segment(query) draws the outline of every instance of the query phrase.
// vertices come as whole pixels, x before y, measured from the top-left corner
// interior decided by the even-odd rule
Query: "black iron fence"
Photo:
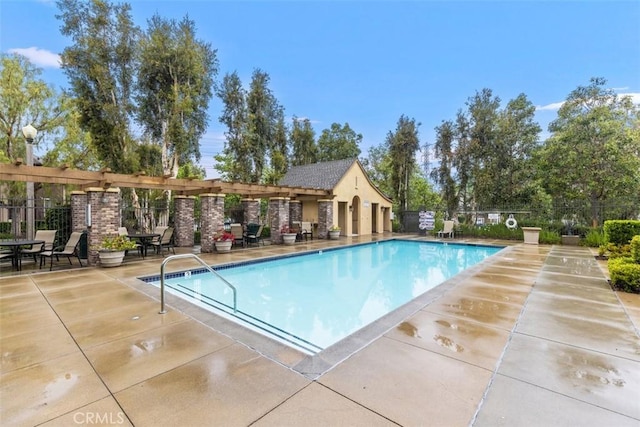
[[[12,239],[27,238],[30,228],[33,234],[38,230],[57,230],[55,246],[63,245],[68,239],[72,232],[71,211],[70,206],[58,202],[54,202],[49,199],[36,199],[32,205],[28,207],[25,200],[0,200],[0,239]],[[33,224],[29,224],[30,218],[33,218]],[[29,213],[31,209],[33,213],[32,217]]]

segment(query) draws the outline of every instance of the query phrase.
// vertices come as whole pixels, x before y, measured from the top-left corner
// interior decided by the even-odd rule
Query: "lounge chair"
[[[175,255],[175,251],[173,243],[173,234],[174,230],[173,227],[166,227],[159,240],[150,242],[155,248],[157,254],[162,254],[164,249],[171,250]]]
[[[245,237],[248,245],[252,243],[259,244],[257,243],[262,243],[264,246],[264,242],[262,240],[261,236],[263,228],[263,225],[259,225],[257,230],[253,233],[249,231]]]
[[[44,258],[48,256],[51,260],[50,265],[50,271],[52,270],[53,258],[55,257],[58,262],[60,256],[66,256],[68,259],[70,264],[73,265],[70,257],[75,256],[80,264],[81,267],[83,267],[81,260],[79,256],[79,252],[78,248],[82,234],[81,232],[72,232],[65,246],[61,246],[51,250],[45,250],[39,253],[40,257],[40,268],[42,268]]]
[[[45,242],[41,244],[34,245],[30,248],[24,249],[21,250],[21,254],[24,255],[33,256],[34,262],[37,262],[37,257],[41,252],[45,251],[49,251],[53,250],[56,236],[58,230],[37,230],[34,239],[37,240],[42,240]]]
[[[437,234],[438,237],[445,237],[445,235],[447,235],[451,238],[455,237],[454,236],[454,221],[447,220],[449,221],[444,221],[444,226],[443,230],[438,231]]]

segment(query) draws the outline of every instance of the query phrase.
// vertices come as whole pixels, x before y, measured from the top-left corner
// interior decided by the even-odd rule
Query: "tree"
[[[591,211],[591,220],[594,227],[600,223],[600,205],[608,199],[628,198],[637,202],[640,191],[640,141],[638,129],[640,124],[640,111],[628,97],[619,98],[611,89],[605,89],[606,80],[602,78],[591,78],[589,86],[580,86],[571,92],[558,112],[558,117],[548,126],[552,136],[545,142],[540,155],[544,186],[553,197],[574,200],[584,200],[589,202]]]
[[[454,177],[455,169],[455,153],[454,148],[456,136],[455,124],[450,121],[443,121],[440,126],[436,126],[436,142],[434,146],[434,155],[439,161],[438,166],[431,171],[431,176],[435,183],[439,185],[448,216],[448,218],[454,218],[458,209],[459,202],[457,185]]]
[[[240,79],[236,72],[225,75],[221,84],[216,90],[216,94],[221,100],[223,104],[223,111],[218,120],[226,127],[223,153],[215,156],[217,163],[215,167],[225,179],[233,181],[248,181],[251,168],[248,145],[246,137],[247,116],[245,93]]]
[[[282,109],[280,109],[277,115],[277,119],[270,151],[270,159],[271,161],[269,170],[264,175],[264,182],[268,184],[277,184],[287,171],[289,166],[288,153],[289,148],[288,131],[284,117],[284,113]]]
[[[317,147],[315,141],[315,133],[308,119],[299,119],[294,116],[290,137],[290,139],[293,149],[292,157],[293,155],[292,165],[295,166],[317,163]]]
[[[20,55],[11,55],[1,54],[0,59],[0,148],[11,161],[26,155],[25,140],[22,134],[22,127],[31,124],[38,130],[36,143],[53,134],[64,124],[68,117],[70,110],[69,100],[63,95],[57,94],[55,90],[45,82],[38,78],[43,71],[30,63],[28,59]]]
[[[403,115],[399,118],[395,133],[389,132],[386,139],[386,143],[389,147],[389,153],[391,161],[391,167],[392,171],[391,180],[393,191],[393,198],[397,200],[401,212],[408,210],[409,190],[409,186],[410,180],[416,167],[416,153],[420,146],[418,134],[418,128],[421,124]]]
[[[337,123],[333,123],[330,129],[324,129],[318,139],[318,161],[325,161],[338,160],[358,157],[361,152],[359,145],[364,137],[360,134],[356,134],[350,127],[348,123],[343,126]]]
[[[82,129],[91,133],[91,139],[101,160],[109,167],[117,172],[133,172],[136,168],[134,141],[131,134],[131,121],[134,110],[133,100],[134,74],[137,67],[136,59],[139,30],[133,23],[129,4],[113,5],[103,0],[92,0],[88,2],[77,0],[58,0],[57,4],[62,14],[55,16],[63,22],[61,29],[63,35],[71,37],[74,44],[64,49],[62,56],[62,67],[69,80],[71,91],[77,99],[80,116],[80,125]]]
[[[277,117],[281,109],[268,86],[270,78],[268,74],[257,68],[253,73],[250,89],[247,95],[247,146],[252,166],[250,175],[248,181],[256,183],[261,181],[266,160],[266,154],[271,150],[273,136],[275,132]]]
[[[155,14],[149,21],[149,25],[145,35],[140,40],[140,63],[137,76],[138,90],[138,120],[152,140],[161,146],[163,174],[176,177],[181,164],[200,160],[200,147],[199,140],[206,130],[208,122],[207,111],[212,94],[212,88],[217,69],[216,51],[207,43],[196,39],[194,22],[186,17],[181,21],[167,20]]]

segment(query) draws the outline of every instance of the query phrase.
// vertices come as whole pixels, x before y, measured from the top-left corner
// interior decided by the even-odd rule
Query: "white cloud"
[[[9,52],[21,55],[25,57],[31,61],[35,65],[43,67],[47,67],[60,68],[61,64],[61,60],[60,55],[51,52],[46,50],[35,47],[30,47],[28,48],[19,48],[9,49]]]
[[[556,111],[560,109],[564,103],[564,101],[560,102],[558,102],[549,104],[542,106],[536,106],[536,111]]]
[[[640,105],[640,93],[635,93],[632,92],[628,93],[620,93],[619,92],[618,97],[630,97],[633,103],[633,104]]]

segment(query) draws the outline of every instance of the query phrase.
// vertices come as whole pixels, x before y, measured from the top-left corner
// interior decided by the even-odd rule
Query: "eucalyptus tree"
[[[613,90],[605,88],[606,80],[602,78],[591,78],[589,86],[579,86],[570,93],[560,109],[557,118],[548,125],[552,136],[544,142],[540,158],[545,188],[553,197],[574,200],[583,200],[589,202],[592,225],[596,226],[601,223],[600,206],[608,200],[626,199],[636,206],[636,215],[640,191],[640,112],[628,96],[619,98]]]
[[[361,152],[359,146],[363,138],[362,134],[357,134],[346,122],[343,126],[338,123],[333,123],[329,129],[324,129],[318,139],[317,145],[318,149],[318,161],[325,161],[338,160],[350,158],[355,158],[359,156]]]
[[[272,146],[272,142],[275,131],[278,113],[282,111],[268,86],[270,79],[269,74],[257,68],[253,73],[249,91],[246,98],[247,112],[247,125],[246,130],[247,148],[251,165],[249,181],[256,183],[260,181],[263,175],[263,171],[265,167],[266,157]]]
[[[409,191],[410,180],[417,166],[416,161],[416,153],[420,146],[418,134],[419,123],[403,115],[399,118],[395,132],[389,132],[386,139],[386,144],[388,145],[392,172],[391,177],[391,181],[393,192],[392,197],[398,201],[398,206],[401,213],[408,209]]]
[[[284,112],[281,107],[277,113],[277,118],[269,152],[270,162],[268,171],[265,171],[263,181],[268,184],[277,184],[287,171],[289,166],[289,148],[288,131],[284,116]]]
[[[138,122],[153,142],[161,147],[163,175],[173,177],[177,176],[180,165],[200,160],[200,139],[207,129],[208,119],[207,111],[212,94],[212,89],[218,69],[216,53],[210,44],[198,39],[194,22],[186,17],[179,21],[165,19],[155,14],[148,22],[148,28],[140,40],[139,48],[140,62],[137,75]]]
[[[251,167],[248,145],[248,141],[246,137],[247,129],[247,117],[246,94],[238,75],[236,71],[225,75],[221,83],[216,89],[216,94],[221,100],[223,104],[223,110],[219,118],[220,123],[226,126],[224,148],[222,153],[215,156],[217,162],[215,167],[225,179],[233,181],[248,181]]]
[[[436,184],[440,186],[442,198],[449,218],[454,218],[458,209],[459,204],[458,191],[458,186],[455,179],[455,154],[456,131],[455,124],[451,121],[443,121],[440,125],[435,128],[436,132],[436,141],[434,145],[434,157],[439,160],[437,166],[432,170],[430,175]]]
[[[71,38],[73,45],[65,48],[61,55],[62,67],[68,78],[71,92],[77,100],[80,116],[80,125],[83,130],[91,133],[91,139],[102,162],[115,171],[127,173],[134,171],[136,167],[134,140],[131,133],[131,127],[134,110],[133,97],[135,85],[135,71],[137,67],[137,50],[140,30],[133,22],[129,4],[112,4],[103,0],[58,0],[57,5],[61,13],[55,16],[62,21],[61,33]]]
[[[391,183],[392,168],[391,159],[389,153],[389,147],[383,143],[382,144],[371,146],[369,149],[366,157],[362,159],[362,164],[367,173],[368,176],[374,184],[379,189],[385,194],[389,196],[393,195],[393,187]]]
[[[69,99],[65,96],[56,92],[54,88],[39,78],[43,70],[33,65],[25,56],[13,54],[0,54],[0,148],[10,160],[25,156],[25,140],[22,134],[22,127],[30,124],[38,129],[37,142],[56,133],[63,125],[67,119],[71,110]]]
[[[292,146],[292,165],[296,166],[316,163],[318,158],[318,151],[315,139],[315,132],[308,118],[300,119],[294,116],[289,138]]]

